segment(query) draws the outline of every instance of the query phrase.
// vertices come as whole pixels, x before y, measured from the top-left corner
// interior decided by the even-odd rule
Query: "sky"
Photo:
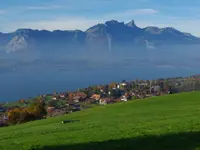
[[[132,20],[134,20],[137,26],[142,27],[150,26],[167,27],[173,27],[184,32],[192,33],[194,35],[200,37],[200,0],[2,0],[0,6],[0,32],[12,32],[20,28],[25,28],[53,30],[71,30],[78,29],[85,30],[90,27],[98,23],[103,23],[109,20],[115,20],[122,21],[126,23]]]

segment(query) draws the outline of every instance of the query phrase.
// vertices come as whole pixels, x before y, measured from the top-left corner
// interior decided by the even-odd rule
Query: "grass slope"
[[[89,150],[104,150],[129,149],[146,150],[150,149],[155,150],[172,150],[170,149],[179,150],[191,150],[200,148],[200,92],[193,92],[189,93],[185,93],[174,95],[160,97],[156,97],[144,100],[133,101],[125,103],[121,103],[105,106],[98,107],[64,116],[45,120],[32,122],[21,125],[0,129],[0,150],[9,149],[13,150],[28,149],[49,150],[62,150],[60,149],[80,150],[84,149]],[[60,122],[67,119],[79,120],[81,121],[68,124],[61,124]]]

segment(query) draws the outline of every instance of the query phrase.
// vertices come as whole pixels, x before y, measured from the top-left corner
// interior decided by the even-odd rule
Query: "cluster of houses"
[[[153,96],[157,96],[169,93],[169,88],[165,88],[161,81],[157,84],[153,82],[147,81],[133,81],[129,82],[125,81],[123,81],[119,83],[113,83],[104,85],[100,85],[83,89],[79,89],[78,91],[74,92],[59,93],[55,93],[51,95],[43,95],[44,101],[47,101],[47,99],[51,98],[50,102],[51,101],[64,101],[65,103],[66,104],[59,108],[56,108],[56,106],[51,104],[47,104],[47,110],[48,114],[52,114],[54,113],[62,115],[64,113],[70,113],[75,111],[79,111],[83,109],[87,109],[89,105],[93,104],[100,105],[104,105],[111,104],[119,102],[126,102],[130,100],[147,98]],[[50,116],[54,116],[56,115],[52,115]]]
[[[60,101],[58,100],[66,101],[66,104],[67,108],[72,108],[70,109],[66,109],[70,112],[77,111],[84,109],[84,106],[87,106],[91,104],[103,105],[112,104],[118,102],[126,102],[130,100],[148,98],[154,96],[158,96],[180,92],[184,92],[183,88],[187,86],[187,90],[186,91],[200,90],[200,80],[199,76],[192,76],[194,77],[181,78],[183,77],[175,78],[162,79],[154,80],[143,80],[127,81],[123,80],[123,81],[119,83],[115,83],[107,84],[103,85],[91,86],[87,88],[81,89],[75,92],[69,92],[57,94],[52,95],[52,100]],[[47,108],[52,108],[52,106],[51,106]],[[190,90],[190,88],[189,88],[188,87],[192,87]]]
[[[99,105],[104,105],[111,104],[119,102],[126,102],[130,100],[138,99],[142,99],[154,96],[158,96],[172,93],[183,92],[179,89],[181,89],[185,86],[190,87],[187,85],[196,85],[191,90],[200,90],[200,82],[199,77],[195,76],[196,77],[180,78],[159,79],[157,80],[143,80],[127,81],[123,80],[123,81],[119,83],[115,83],[107,84],[103,85],[91,86],[87,88],[81,89],[75,92],[53,93],[54,94],[41,95],[40,98],[45,102],[47,111],[48,117],[52,117],[66,114],[67,113],[71,113],[77,111],[82,111],[80,110],[91,108],[92,104]],[[2,104],[0,108],[1,113],[0,124],[7,119],[6,116],[6,111]],[[28,101],[23,100],[18,101],[25,104],[23,105],[28,105]]]

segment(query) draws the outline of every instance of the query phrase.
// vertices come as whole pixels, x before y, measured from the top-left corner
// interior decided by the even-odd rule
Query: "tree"
[[[35,114],[36,118],[44,118],[42,117],[46,116],[47,112],[45,108],[45,103],[41,102],[38,102],[35,106],[35,112],[36,116]]]
[[[94,93],[97,94],[101,94],[101,91],[99,89],[95,89]]]
[[[109,85],[104,85],[103,87],[103,91],[107,94],[109,90]]]
[[[56,105],[56,101],[54,100],[52,100],[48,102],[47,105],[49,107],[55,107]]]
[[[116,87],[117,84],[114,82],[109,85],[109,89],[117,88]]]
[[[14,122],[14,124],[18,122],[20,119],[20,110],[21,112],[20,108],[15,108],[13,109],[8,111],[8,118],[9,122],[13,124]]]
[[[50,101],[49,100],[48,107],[55,107],[56,109],[60,109],[66,106],[66,105],[65,101],[57,100],[59,101],[52,101],[54,100]]]
[[[45,103],[44,103],[40,101],[35,101],[30,107],[22,108],[14,108],[8,111],[8,119],[9,123],[13,124],[25,122],[32,120],[41,119],[45,116],[46,116],[47,112],[45,108]]]
[[[121,96],[121,91],[118,89],[114,90],[111,90],[111,96],[117,98]]]

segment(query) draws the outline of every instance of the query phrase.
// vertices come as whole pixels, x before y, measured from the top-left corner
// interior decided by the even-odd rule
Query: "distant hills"
[[[118,48],[125,48],[125,47],[130,49],[143,48],[153,49],[160,46],[165,45],[177,45],[184,44],[182,45],[195,44],[200,44],[200,38],[194,36],[188,33],[182,32],[170,27],[165,28],[151,27],[141,28],[136,25],[134,21],[132,21],[126,24],[123,22],[119,22],[115,20],[105,22],[104,24],[98,24],[91,27],[85,31],[77,30],[70,31],[66,30],[65,31],[57,30],[53,31],[41,30],[23,29],[19,29],[12,33],[0,33],[0,48],[8,53],[21,51],[29,49],[35,50],[35,49],[49,52],[53,50],[65,51],[74,51],[84,49],[92,50],[109,51],[113,51]]]

